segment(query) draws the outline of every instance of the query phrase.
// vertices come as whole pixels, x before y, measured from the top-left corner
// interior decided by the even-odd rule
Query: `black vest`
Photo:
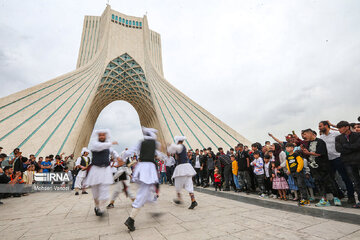
[[[106,149],[98,152],[92,151],[93,160],[92,161],[92,165],[98,166],[101,167],[106,167],[110,165],[110,150],[108,149]]]
[[[155,162],[155,157],[156,145],[156,141],[151,139],[147,139],[149,140],[144,140],[141,144],[140,153],[140,157],[139,157],[141,162]]]
[[[86,167],[89,163],[89,158],[87,157],[82,156],[81,159],[80,165]]]
[[[189,162],[187,156],[187,151],[185,146],[183,144],[183,150],[178,154],[177,155],[177,163],[178,165],[187,163]]]

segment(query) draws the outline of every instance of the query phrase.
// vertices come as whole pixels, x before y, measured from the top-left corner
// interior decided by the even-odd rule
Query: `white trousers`
[[[114,188],[114,192],[113,192],[111,200],[114,201],[115,201],[117,197],[118,197],[120,193],[124,191],[128,198],[129,197],[131,199],[135,198],[135,197],[132,192],[130,188],[130,180],[123,180],[116,182]]]
[[[136,198],[132,205],[135,208],[139,208],[143,207],[144,204],[148,202],[154,202],[156,201],[155,190],[155,185],[153,184],[146,184],[141,182],[139,185],[139,188],[137,193]]]
[[[190,176],[179,176],[175,178],[175,186],[177,193],[180,193],[183,188],[190,193],[192,193],[194,192],[193,185],[192,177]]]
[[[85,177],[86,176],[80,176],[80,175],[79,173],[76,177],[75,182],[75,188],[81,189],[83,188],[83,184],[82,184]]]
[[[99,201],[104,200],[108,200],[109,198],[109,186],[111,185],[105,184],[99,184],[91,186],[93,196],[94,200]]]

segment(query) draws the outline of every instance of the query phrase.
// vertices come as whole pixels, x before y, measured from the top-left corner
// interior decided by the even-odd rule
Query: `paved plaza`
[[[99,239],[103,240],[116,239],[126,240],[131,239],[147,240],[156,239],[184,240],[197,239],[286,239],[339,239],[343,240],[360,239],[360,225],[346,223],[258,206],[207,194],[195,192],[199,206],[194,210],[186,209],[190,204],[188,197],[184,195],[186,201],[184,205],[176,206],[171,202],[175,195],[174,188],[169,186],[162,186],[158,204],[145,206],[136,218],[137,231],[129,233],[123,223],[129,215],[131,208],[131,202],[122,195],[115,203],[115,208],[108,210],[108,216],[101,218],[94,216],[92,194],[75,196],[73,192],[48,193],[44,192],[31,194],[25,197],[4,199],[4,204],[0,206],[0,223],[1,239]],[[165,213],[160,217],[152,218],[149,213],[158,211]]]

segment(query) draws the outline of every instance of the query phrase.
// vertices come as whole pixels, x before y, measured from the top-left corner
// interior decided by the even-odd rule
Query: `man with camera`
[[[330,204],[326,197],[326,193],[332,193],[334,197],[334,204],[337,206],[341,206],[341,202],[339,198],[336,184],[334,180],[331,175],[330,167],[326,145],[326,144],[323,140],[316,137],[316,132],[311,129],[307,129],[302,131],[303,136],[305,141],[307,141],[310,143],[306,149],[302,144],[301,148],[304,154],[308,156],[311,174],[317,183],[318,181],[319,191],[322,198],[315,206],[320,207],[330,206]]]

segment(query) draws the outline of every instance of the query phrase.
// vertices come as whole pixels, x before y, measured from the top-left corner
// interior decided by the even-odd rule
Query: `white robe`
[[[106,167],[101,167],[93,165],[92,165],[84,182],[85,187],[86,186],[92,186],[101,184],[102,185],[109,185],[114,183],[111,169],[110,165]],[[105,142],[93,141],[91,145],[90,150],[93,151],[102,151],[108,149],[110,150],[110,155],[115,159],[119,157],[118,153],[114,150],[111,148],[112,144],[111,142]]]
[[[135,167],[133,174],[133,181],[138,183],[153,184],[158,183],[159,181],[158,173],[155,164],[151,162],[143,162],[139,161]],[[138,156],[140,154],[140,150],[142,142],[141,140],[138,144],[128,149],[128,150],[124,152],[123,156],[126,160],[126,158],[132,156],[135,152]],[[157,150],[156,149],[155,155],[160,156],[164,156],[164,154]],[[156,145],[159,146],[159,142],[156,142]]]
[[[196,172],[193,167],[190,163],[182,163],[184,164],[177,165],[175,168],[172,178],[185,177],[192,177],[196,175]],[[168,152],[172,154],[179,154],[183,151],[184,145],[180,144],[171,144],[168,148]]]

